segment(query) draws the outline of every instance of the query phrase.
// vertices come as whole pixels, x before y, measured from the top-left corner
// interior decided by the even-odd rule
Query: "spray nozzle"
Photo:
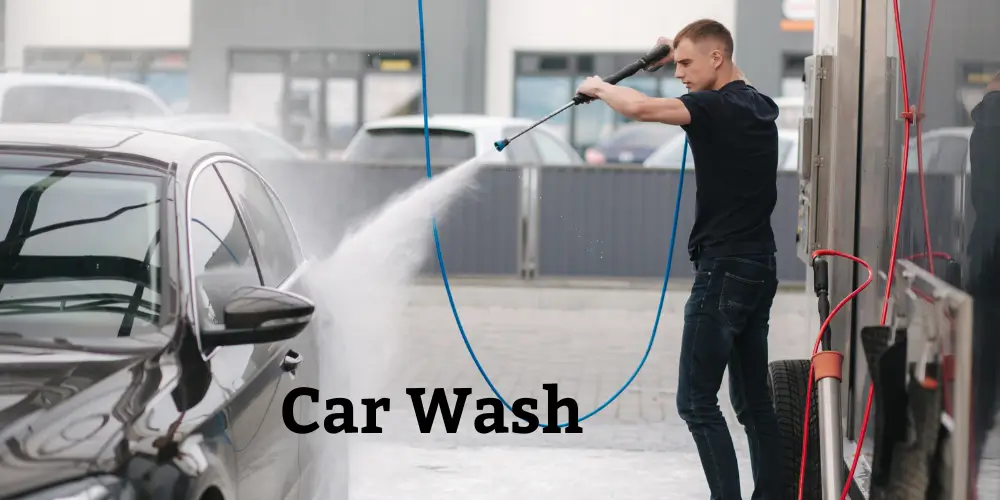
[[[498,152],[502,151],[509,143],[509,140],[505,139],[504,139],[494,142],[495,147]]]

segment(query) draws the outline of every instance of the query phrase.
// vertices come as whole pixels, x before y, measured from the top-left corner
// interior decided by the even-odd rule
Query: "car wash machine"
[[[813,54],[805,59],[805,106],[800,124],[798,227],[795,237],[800,258],[807,264],[807,289],[819,302],[808,328],[816,347],[802,359],[772,361],[769,378],[787,455],[788,499],[949,499],[1000,498],[1000,453],[991,452],[994,401],[997,383],[989,367],[1000,366],[1000,346],[990,347],[990,326],[1000,330],[1000,322],[983,321],[981,316],[1000,308],[976,283],[986,280],[983,269],[1000,269],[1000,249],[992,249],[996,236],[985,242],[975,239],[992,223],[1000,235],[1000,157],[977,153],[976,137],[991,133],[995,144],[1000,144],[1000,116],[990,116],[989,99],[1000,99],[1000,0],[869,0],[851,1],[817,0]],[[984,213],[991,202],[998,214]]]

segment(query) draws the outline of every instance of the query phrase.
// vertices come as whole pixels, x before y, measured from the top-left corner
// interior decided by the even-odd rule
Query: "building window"
[[[307,154],[320,158],[335,156],[346,147],[362,123],[383,118],[422,113],[420,55],[414,52],[340,51],[316,49],[295,51],[281,50],[235,50],[231,52],[229,74],[229,109],[234,116],[254,122],[276,131]]]
[[[518,52],[516,56],[513,111],[516,117],[539,119],[567,103],[573,96],[574,91],[584,79],[595,74],[610,74],[638,59],[643,54],[599,53],[540,53]],[[546,122],[547,126],[568,141],[581,153],[615,130],[619,126],[629,121],[598,101],[584,106],[573,107]],[[685,87],[675,78],[673,64],[652,73],[641,72],[619,83],[655,97],[676,97],[686,93]]]
[[[188,54],[186,50],[160,49],[156,50],[138,49],[79,49],[31,47],[25,49],[24,72],[71,74],[99,76],[121,79],[146,85],[176,111],[186,111],[189,96],[188,91]]]

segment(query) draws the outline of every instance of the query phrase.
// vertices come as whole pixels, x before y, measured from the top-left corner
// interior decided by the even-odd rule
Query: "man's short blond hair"
[[[700,19],[689,24],[679,31],[673,41],[675,50],[682,40],[687,39],[694,43],[700,42],[704,40],[713,40],[723,44],[724,55],[731,60],[734,50],[734,42],[731,32],[720,22],[710,19]]]

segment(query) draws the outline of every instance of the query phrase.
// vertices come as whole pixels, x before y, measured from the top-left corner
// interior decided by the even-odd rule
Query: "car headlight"
[[[128,484],[113,476],[94,476],[79,480],[61,484],[20,497],[16,500],[130,500],[135,498],[134,491]]]

